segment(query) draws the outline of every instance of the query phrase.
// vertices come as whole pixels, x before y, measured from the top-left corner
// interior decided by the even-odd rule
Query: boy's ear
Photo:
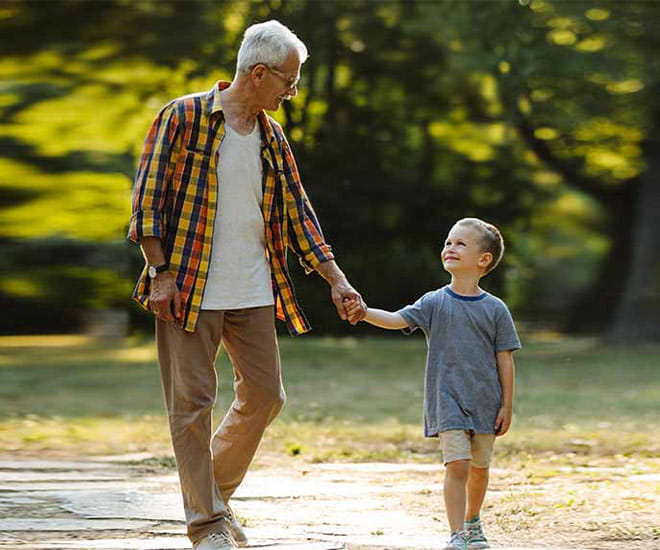
[[[485,268],[493,261],[493,254],[490,252],[485,252],[481,254],[481,255],[478,262],[480,267]]]

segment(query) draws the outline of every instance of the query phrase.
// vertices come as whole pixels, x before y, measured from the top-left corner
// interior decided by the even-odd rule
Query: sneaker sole
[[[243,539],[238,539],[235,537],[230,533],[230,535],[233,541],[236,545],[237,546],[241,548],[245,547],[249,544],[247,538]]]

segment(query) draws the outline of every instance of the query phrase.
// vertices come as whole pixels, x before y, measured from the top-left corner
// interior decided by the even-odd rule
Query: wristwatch
[[[148,276],[152,279],[156,278],[158,274],[162,273],[168,270],[169,266],[168,264],[162,264],[157,266],[151,265],[148,266]]]

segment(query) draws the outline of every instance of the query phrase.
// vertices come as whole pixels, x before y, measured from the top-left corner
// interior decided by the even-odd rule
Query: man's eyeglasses
[[[300,76],[293,77],[282,72],[267,65],[264,65],[268,70],[283,81],[287,87],[287,89],[292,89],[298,86],[300,80]]]

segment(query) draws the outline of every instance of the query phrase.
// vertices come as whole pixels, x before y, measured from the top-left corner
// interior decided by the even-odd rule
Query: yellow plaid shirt
[[[136,243],[148,235],[160,238],[170,271],[176,278],[184,307],[181,325],[187,331],[195,331],[209,268],[218,194],[217,165],[219,161],[218,149],[224,135],[224,121],[219,92],[228,86],[229,82],[217,82],[209,92],[189,95],[173,100],[160,111],[147,134],[135,181],[128,238]],[[262,111],[257,115],[262,137],[263,193],[262,210],[265,222],[267,253],[271,269],[271,277],[278,318],[285,321],[290,334],[302,334],[311,328],[296,300],[287,267],[286,253],[288,246],[295,252],[308,274],[321,263],[333,259],[331,248],[325,241],[319,223],[303,188],[293,155],[280,125]],[[149,307],[150,280],[145,267],[139,278],[132,297],[145,308]]]

